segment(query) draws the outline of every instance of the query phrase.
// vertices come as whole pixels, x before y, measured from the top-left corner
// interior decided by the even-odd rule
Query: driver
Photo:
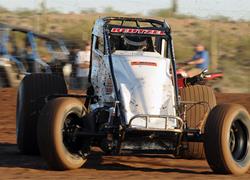
[[[126,50],[139,51],[144,51],[146,49],[147,45],[147,41],[146,37],[130,36],[125,36],[123,37],[124,41],[124,45]]]

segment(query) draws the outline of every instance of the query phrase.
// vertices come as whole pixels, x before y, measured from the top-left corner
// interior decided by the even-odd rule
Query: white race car
[[[52,169],[61,170],[80,168],[87,160],[91,147],[98,146],[107,154],[118,154],[123,151],[150,153],[166,153],[185,158],[207,158],[208,163],[215,173],[240,174],[247,172],[250,166],[250,149],[249,145],[250,119],[249,115],[245,108],[239,105],[231,104],[225,104],[217,105],[213,92],[209,87],[198,85],[189,86],[179,89],[176,72],[174,51],[170,28],[166,22],[151,19],[120,17],[107,17],[96,20],[92,33],[92,43],[89,79],[90,85],[85,96],[68,94],[64,80],[54,75],[48,74],[35,74],[26,76],[20,86],[18,95],[17,116],[17,142],[22,153],[31,154],[40,152]]]

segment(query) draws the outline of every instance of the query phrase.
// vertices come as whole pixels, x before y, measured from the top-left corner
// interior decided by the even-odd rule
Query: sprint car
[[[27,154],[35,154],[40,153],[52,170],[68,170],[82,167],[86,162],[93,147],[100,147],[105,154],[113,155],[128,151],[132,153],[160,153],[171,154],[179,158],[206,158],[209,165],[215,173],[228,174],[242,174],[247,172],[250,166],[250,150],[249,145],[250,119],[249,114],[243,106],[235,104],[216,104],[216,99],[211,88],[201,85],[191,85],[182,88],[178,87],[173,41],[170,27],[166,22],[153,19],[122,17],[105,17],[96,20],[92,33],[91,61],[88,81],[90,85],[85,95],[69,94],[63,78],[55,75],[47,74],[34,74],[26,76],[19,87],[17,105],[17,143],[21,152]]]

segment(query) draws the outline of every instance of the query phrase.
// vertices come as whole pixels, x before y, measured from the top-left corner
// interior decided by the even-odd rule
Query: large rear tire
[[[38,116],[39,118],[39,113],[45,103],[43,97],[54,94],[67,94],[67,88],[63,78],[55,75],[49,74],[32,74],[26,76],[22,81],[19,87],[18,92],[17,98],[16,119],[16,132],[18,149],[19,149],[21,153],[26,154],[39,154],[39,151],[37,143],[37,135],[36,131]]]
[[[6,75],[6,72],[4,68],[2,67],[0,67],[0,88],[8,87],[8,83]]]
[[[83,107],[83,102],[78,99],[74,98],[57,98],[52,100],[46,104],[41,113],[38,123],[38,141],[39,147],[42,157],[44,157],[50,169],[57,170],[67,170],[80,168],[86,161],[86,159],[84,156],[84,152],[82,152],[82,139],[74,135],[78,128],[82,126],[83,121],[82,117],[85,115],[85,111]]]
[[[1,77],[1,73],[0,75],[0,88],[6,87],[5,86],[5,84],[2,78]]]
[[[225,174],[235,174],[237,175],[246,173],[250,167],[250,145],[249,141],[250,133],[250,116],[246,109],[240,105],[234,104],[222,104],[215,107],[210,113],[207,120],[205,128],[205,143],[204,141],[205,148],[205,152],[208,163],[213,171],[216,173]]]
[[[201,85],[194,85],[196,86],[192,86],[180,89],[180,94],[182,102],[183,101],[204,102],[203,103],[197,104],[192,107],[191,108],[192,104],[187,104],[186,109],[187,109],[186,116],[187,124],[188,128],[191,128],[200,129],[202,133],[204,130],[204,124],[205,126],[207,116],[212,108],[216,105],[216,99],[212,89],[209,87]],[[204,149],[203,144],[202,142],[189,142],[185,145],[188,146],[180,153],[181,157],[191,159],[204,159],[205,157]]]

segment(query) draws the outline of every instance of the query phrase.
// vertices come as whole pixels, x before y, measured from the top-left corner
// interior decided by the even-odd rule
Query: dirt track
[[[112,157],[108,156],[102,157],[98,154],[92,156],[84,168],[76,170],[60,172],[48,170],[46,164],[40,157],[34,156],[28,156],[20,155],[17,150],[15,136],[15,113],[16,93],[16,89],[0,89],[0,179],[26,179],[30,178],[43,179],[108,179],[150,179],[177,179],[182,178],[191,179],[189,178],[198,179],[220,179],[224,178],[229,179],[250,179],[250,172],[242,176],[233,176],[217,175],[213,174],[205,161],[201,160],[192,160],[174,159],[169,156],[148,156],[144,155],[138,156],[127,155]],[[250,94],[218,94],[217,96],[218,102],[235,102],[244,105],[250,113]]]

